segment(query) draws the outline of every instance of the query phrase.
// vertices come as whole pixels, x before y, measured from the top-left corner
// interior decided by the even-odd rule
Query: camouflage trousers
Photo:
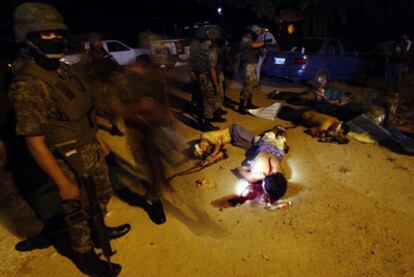
[[[202,101],[203,115],[205,119],[212,119],[214,115],[214,112],[221,108],[224,94],[222,89],[216,92],[213,83],[208,75],[209,74],[199,74],[199,90],[200,96],[199,96]]]
[[[243,87],[240,94],[240,99],[244,99],[251,98],[253,94],[253,92],[257,85],[257,75],[256,70],[257,64],[248,64],[241,67],[240,68],[240,73],[243,80]]]
[[[224,101],[224,97],[226,97],[226,91],[225,76],[223,72],[220,72],[218,78],[219,76],[219,80],[222,90],[220,93],[222,94],[218,96],[222,97],[221,98],[221,103],[222,105]]]
[[[105,211],[112,194],[112,190],[108,174],[108,169],[105,160],[104,152],[99,144],[95,142],[92,142],[80,148],[80,152],[85,166],[88,173],[96,187],[97,197],[101,205],[101,208]],[[72,242],[72,246],[74,250],[81,253],[85,253],[92,249],[93,245],[88,221],[86,219],[74,224],[69,224],[69,234]],[[87,197],[85,189],[81,187],[80,192],[81,201],[77,200],[66,200],[62,201],[62,208],[66,217],[73,214],[86,207],[82,207],[81,203],[87,203]],[[59,166],[66,177],[71,181],[78,184],[78,182],[76,175],[62,159],[57,159]]]

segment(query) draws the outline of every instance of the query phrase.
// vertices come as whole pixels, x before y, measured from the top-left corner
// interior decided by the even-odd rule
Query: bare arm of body
[[[76,184],[72,182],[64,175],[57,162],[55,158],[46,145],[44,136],[26,136],[26,144],[31,154],[40,167],[42,168],[58,187],[60,196],[64,200],[79,199],[80,194],[79,192],[79,188]]]
[[[252,172],[245,167],[243,166],[241,166],[237,168],[237,173],[244,179],[249,182],[252,182],[253,178],[252,177]]]

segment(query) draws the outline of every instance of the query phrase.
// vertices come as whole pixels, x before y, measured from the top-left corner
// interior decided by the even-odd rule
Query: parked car
[[[209,22],[198,22],[184,27],[178,31],[179,28],[174,28],[176,32],[171,32],[169,36],[165,31],[165,25],[162,32],[155,33],[151,32],[141,33],[140,40],[144,42],[143,46],[150,49],[154,63],[162,66],[173,67],[187,66],[190,65],[190,46],[191,42],[194,37],[194,33],[200,26],[214,26]]]
[[[149,49],[141,48],[132,48],[121,42],[117,40],[103,40],[102,43],[104,48],[112,57],[119,65],[127,65],[135,63],[136,61],[144,56],[150,56],[151,51]],[[89,49],[89,42],[87,41],[82,43],[81,49],[76,49],[79,51],[71,51],[61,59],[61,61],[69,64],[73,64],[79,62],[81,57],[81,52]]]
[[[158,36],[153,35],[151,40],[148,40],[148,48],[150,49],[151,55],[155,64],[162,66],[173,67],[177,67],[189,65],[190,51],[190,39],[168,39]]]
[[[348,80],[356,78],[363,79],[365,75],[365,62],[349,44],[338,39],[328,38],[313,38],[299,38],[287,41],[283,51],[269,50],[267,58],[262,67],[262,74],[266,76],[273,77],[285,78],[298,81],[309,81],[314,85],[320,85],[324,86],[328,81],[341,80]]]

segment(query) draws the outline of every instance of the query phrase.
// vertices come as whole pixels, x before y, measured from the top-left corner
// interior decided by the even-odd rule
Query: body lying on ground
[[[271,92],[267,97],[273,99],[285,100],[291,104],[304,105],[310,105],[318,103],[325,103],[338,106],[348,104],[351,100],[350,96],[349,96],[344,93],[335,90],[319,88],[312,88],[300,93],[295,92],[283,91],[277,91]]]
[[[278,117],[284,120],[290,121],[296,124],[304,126],[308,128],[304,131],[307,133],[323,142],[336,142],[339,144],[345,144],[349,142],[349,141],[346,135],[349,129],[343,122],[336,118],[332,116],[325,114],[320,113],[306,108],[298,109],[288,106],[283,106],[279,112]]]
[[[201,134],[199,142],[194,145],[193,153],[196,157],[208,160],[219,159],[223,154],[222,147],[226,144],[230,144],[246,150],[245,160],[240,164],[242,165],[234,170],[238,177],[247,181],[250,184],[243,194],[228,201],[232,205],[236,205],[241,204],[248,200],[259,199],[267,203],[272,203],[281,197],[284,193],[287,187],[287,183],[281,163],[284,156],[288,149],[286,142],[286,134],[284,129],[278,126],[258,136],[238,125],[232,125],[222,130],[207,132]]]

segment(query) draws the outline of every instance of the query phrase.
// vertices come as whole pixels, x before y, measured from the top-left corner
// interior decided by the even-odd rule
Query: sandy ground
[[[111,201],[107,219],[110,226],[129,222],[134,227],[127,236],[114,241],[113,246],[118,252],[113,259],[124,267],[120,276],[414,276],[414,192],[413,188],[414,158],[399,155],[379,146],[363,144],[353,140],[347,145],[322,144],[304,134],[302,128],[288,129],[288,143],[291,149],[284,163],[288,173],[289,185],[286,197],[294,204],[290,207],[269,212],[258,206],[244,205],[236,208],[220,209],[213,206],[210,202],[235,193],[239,189],[238,180],[229,170],[239,165],[243,157],[243,151],[232,146],[227,146],[229,158],[195,174],[176,178],[173,182],[171,192],[166,192],[164,201],[168,218],[166,223],[160,226],[153,224],[142,209],[129,206],[115,197]],[[51,248],[25,253],[14,252],[13,246],[19,239],[2,226],[0,230],[1,250],[0,276],[82,276],[70,261]],[[265,120],[228,111],[227,120],[259,133],[277,124],[289,126],[287,122]],[[177,131],[187,139],[197,138],[199,132],[179,122]],[[264,96],[275,87],[265,86],[255,96],[256,104],[265,105],[273,103]],[[189,99],[189,95],[172,84],[169,91],[181,99]],[[235,81],[230,92],[235,100],[240,87]],[[114,147],[116,151],[123,151],[124,142],[118,141]],[[203,187],[196,187],[196,180],[207,180]],[[225,123],[217,126],[227,127]]]

